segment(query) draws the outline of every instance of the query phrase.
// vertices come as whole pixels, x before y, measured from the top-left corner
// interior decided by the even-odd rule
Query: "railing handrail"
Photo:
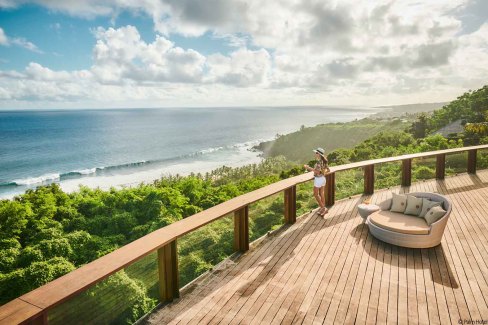
[[[16,311],[29,316],[20,320],[27,320],[61,303],[145,256],[166,245],[178,238],[257,201],[278,193],[297,185],[313,179],[313,172],[303,174],[285,179],[248,193],[239,196],[159,229],[91,262],[20,297],[0,307],[0,324]],[[377,164],[450,154],[481,149],[488,149],[488,145],[474,146],[409,154],[398,156],[357,162],[331,167],[331,174],[340,171],[369,166]]]
[[[453,154],[473,150],[483,149],[487,149],[488,145],[478,145],[476,146],[463,147],[457,148],[447,149],[432,151],[401,155],[402,156],[394,156],[385,158],[381,158],[364,161],[356,162],[342,165],[331,167],[331,172],[343,171],[345,170],[357,168],[384,163],[414,159],[432,157],[442,154]]]

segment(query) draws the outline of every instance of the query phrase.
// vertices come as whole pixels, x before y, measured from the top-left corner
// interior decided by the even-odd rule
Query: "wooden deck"
[[[227,261],[224,266],[198,281],[191,292],[182,291],[182,298],[160,308],[147,319],[147,323],[162,324],[239,323],[250,324],[331,323],[445,324],[458,324],[458,320],[473,321],[488,321],[488,171],[484,170],[475,175],[464,174],[441,181],[432,180],[413,184],[408,188],[396,188],[378,191],[372,197],[372,202],[379,202],[387,198],[392,191],[399,192],[430,191],[447,195],[453,201],[453,209],[441,245],[431,249],[406,249],[381,242],[372,237],[357,212],[357,206],[365,197],[357,197],[336,202],[324,220],[315,214],[302,217],[297,223],[282,230],[239,258],[235,263]]]

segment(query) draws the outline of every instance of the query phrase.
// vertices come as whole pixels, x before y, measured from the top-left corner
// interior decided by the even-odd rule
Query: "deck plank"
[[[488,309],[483,292],[487,292],[486,284],[480,270],[478,262],[473,253],[468,243],[472,237],[472,233],[465,226],[462,221],[466,216],[460,213],[454,215],[452,222],[447,235],[451,237],[452,243],[455,247],[455,260],[462,275],[464,275],[463,280],[468,282],[469,286],[465,286],[467,295],[465,294],[472,319],[481,319],[483,315],[488,314]],[[456,179],[458,185],[463,186],[468,185],[467,178],[462,176]],[[460,197],[457,193],[453,198]],[[463,207],[468,208],[465,204]],[[482,263],[487,269],[483,261]],[[453,237],[457,240],[452,240]]]
[[[314,222],[316,226],[313,231],[301,240],[298,245],[290,247],[288,258],[282,265],[275,268],[263,278],[258,277],[254,279],[244,294],[228,305],[229,311],[226,313],[219,312],[212,322],[233,323],[240,321],[254,305],[257,299],[262,296],[265,292],[270,290],[270,284],[275,283],[283,283],[279,281],[284,279],[285,283],[296,271],[296,269],[303,265],[313,251],[314,244],[322,233],[323,223],[321,224],[317,215],[311,217],[314,218]],[[300,254],[295,253],[300,251]]]
[[[285,298],[277,312],[273,317],[272,324],[289,323],[293,320],[299,308],[300,303],[299,301],[304,299],[306,292],[300,292],[300,287],[304,287],[300,280],[295,283],[287,283],[291,290],[285,294],[286,298]],[[334,253],[330,259],[331,261],[335,261],[337,266],[339,263],[338,259],[345,245],[345,239],[349,238],[348,233],[349,226],[354,212],[354,204],[356,202],[351,200],[347,202],[353,204],[343,204],[346,212],[340,214],[344,216],[340,226],[336,228],[337,230],[333,240],[328,245],[327,250]],[[310,279],[315,275],[312,272]]]
[[[360,302],[362,290],[364,283],[366,277],[365,276],[367,270],[368,264],[371,264],[369,260],[373,260],[371,250],[376,244],[372,244],[378,242],[368,232],[368,235],[363,243],[364,247],[363,252],[359,266],[358,277],[355,284],[354,289],[346,314],[344,318],[346,323],[353,323],[355,322]],[[398,191],[398,189],[395,190]]]
[[[488,209],[482,210],[479,209],[479,205],[471,201],[467,195],[469,195],[476,199],[477,202],[484,202],[488,204],[485,200],[488,193],[483,193],[486,195],[479,195],[483,190],[479,191],[470,191],[470,193],[459,193],[459,201],[472,212],[473,217],[466,215],[465,211],[461,211],[464,217],[458,219],[459,228],[463,231],[463,234],[466,241],[460,241],[466,251],[471,251],[473,258],[477,265],[478,266],[472,270],[478,275],[479,284],[483,292],[486,292],[488,281],[488,272],[486,272],[488,265],[488,256],[487,247],[483,246],[482,241],[488,241],[488,231],[485,226],[486,222],[486,216]],[[485,220],[480,222],[478,218],[485,218]]]
[[[346,208],[347,212],[343,212],[348,220],[341,225],[342,232],[341,230],[329,246],[330,254],[326,257],[327,263],[322,266],[320,271],[320,275],[315,283],[318,288],[323,288],[323,290],[315,290],[315,294],[308,297],[305,292],[300,296],[296,300],[297,305],[300,305],[300,299],[305,299],[307,307],[305,305],[297,315],[298,309],[292,308],[287,313],[288,318],[283,319],[283,323],[292,322],[298,323],[302,322],[307,312],[306,310],[314,304],[317,305],[320,303],[324,293],[333,289],[329,289],[323,284],[338,284],[339,280],[338,273],[340,274],[346,261],[347,254],[344,254],[344,250],[348,250],[353,240],[350,234],[356,227],[358,220],[356,217],[357,213],[356,206],[360,200],[350,200],[354,206]],[[333,272],[332,268],[337,269],[337,271]]]
[[[444,259],[447,269],[451,271],[452,278],[451,279],[451,285],[456,302],[458,306],[460,319],[471,319],[472,316],[468,307],[468,303],[471,299],[466,298],[471,294],[467,291],[469,288],[463,280],[464,286],[461,285],[461,279],[464,279],[462,270],[463,269],[455,266],[454,259],[458,256],[451,238],[449,230],[453,227],[453,221],[464,208],[462,205],[458,207],[454,206],[444,234],[442,248],[445,250]],[[438,187],[431,185],[430,187],[431,191],[437,191],[441,193],[447,194],[450,192],[442,190],[442,185]],[[449,199],[453,200],[456,194],[453,192]],[[439,182],[439,184],[443,184],[443,182]],[[453,182],[449,182],[451,185]]]
[[[340,322],[344,319],[347,311],[348,303],[354,287],[354,283],[357,277],[358,268],[357,267],[359,260],[357,257],[361,252],[361,245],[357,245],[359,243],[363,243],[368,233],[367,227],[361,218],[351,234],[355,242],[351,242],[351,246],[356,242],[356,247],[352,246],[347,250],[348,258],[347,263],[342,270],[349,272],[343,274],[340,278],[334,293],[330,298],[330,303],[327,314],[325,318],[325,323],[334,323],[335,321]],[[372,196],[371,201],[378,203],[384,199],[385,192],[381,192]]]
[[[327,238],[320,250],[318,255],[315,260],[314,267],[306,274],[302,275],[307,277],[305,284],[300,287],[295,286],[297,289],[292,301],[284,301],[276,313],[283,312],[288,305],[289,307],[284,316],[283,322],[300,322],[298,319],[305,315],[313,300],[316,295],[322,278],[324,277],[326,269],[333,259],[334,253],[341,250],[337,242],[340,238],[345,236],[344,231],[341,232],[339,227],[338,230],[334,235],[330,234]],[[351,205],[345,204],[340,204],[340,211],[335,211],[337,216],[343,216],[340,221],[344,224],[346,221],[349,223],[353,222],[355,216]],[[274,315],[272,309],[268,311],[267,316],[263,321],[264,324],[267,320],[273,319],[274,323],[281,318]]]
[[[247,280],[253,273],[258,272],[263,269],[266,264],[270,264],[278,259],[270,260],[270,256],[274,257],[278,257],[280,250],[284,253],[284,248],[288,247],[287,243],[291,244],[295,238],[305,233],[314,223],[304,224],[301,219],[295,226],[295,230],[293,234],[288,233],[288,235],[282,234],[273,240],[267,245],[263,246],[260,250],[261,254],[253,253],[254,254],[247,253],[237,265],[245,265],[241,268],[237,267],[233,269],[224,277],[216,276],[216,281],[223,285],[212,292],[212,288],[208,285],[208,290],[213,293],[202,300],[197,300],[189,312],[183,309],[184,313],[179,317],[185,319],[180,323],[185,323],[189,321],[193,318],[204,317],[215,306],[219,307],[229,299],[235,291],[233,291],[238,284]]]
[[[173,303],[160,307],[144,322],[164,324],[217,324],[323,323],[392,324],[440,324],[457,323],[459,319],[470,320],[488,320],[488,216],[488,170],[481,170],[475,175],[462,174],[441,180],[430,180],[414,183],[408,188],[398,186],[390,189],[378,190],[370,196],[357,196],[336,202],[324,220],[316,215],[307,215],[240,257],[227,268],[204,277],[195,289]],[[383,243],[371,236],[357,211],[357,204],[367,197],[376,203],[390,197],[392,192],[402,193],[416,191],[438,192],[447,196],[453,202],[453,209],[441,245],[430,249],[408,249]]]
[[[214,304],[203,303],[204,307],[196,316],[191,319],[193,323],[208,322],[218,314],[223,315],[232,307],[234,302],[245,292],[250,289],[253,283],[253,279],[257,278],[261,279],[269,273],[277,263],[283,263],[282,258],[288,257],[298,241],[309,233],[314,231],[317,224],[316,222],[303,223],[303,227],[293,227],[293,233],[283,236],[283,245],[276,245],[272,251],[267,255],[263,255],[263,259],[259,260],[249,270],[245,270],[238,279],[225,287],[225,291],[215,295]],[[230,282],[235,279],[231,277]],[[233,273],[229,276],[232,277]]]
[[[384,257],[383,260],[383,269],[380,280],[381,280],[378,304],[378,308],[376,310],[376,324],[388,324],[388,316],[390,304],[390,299],[396,303],[397,298],[395,293],[390,296],[390,286],[396,286],[397,282],[392,282],[392,278],[391,274],[392,270],[392,258],[391,251],[392,246],[385,243],[383,246]],[[396,307],[391,312],[391,318],[396,317]],[[386,194],[386,191],[382,191],[382,193]],[[392,288],[393,291],[396,288]]]

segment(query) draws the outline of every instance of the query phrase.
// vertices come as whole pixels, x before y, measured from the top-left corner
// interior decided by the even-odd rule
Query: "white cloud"
[[[478,83],[486,83],[488,72],[486,67],[488,67],[488,23],[486,23],[479,28],[475,33],[463,35],[458,38],[459,50],[452,56],[450,68],[453,70],[444,78],[450,83],[456,83],[455,79],[463,84],[465,88],[469,88],[474,89],[479,87]]]
[[[1,98],[22,99],[35,97],[31,90],[15,91],[16,82],[27,84],[40,91],[50,83],[51,89],[42,96],[62,101],[68,89],[72,89],[71,101],[81,100],[87,94],[94,100],[113,100],[113,102],[152,101],[160,105],[225,103],[233,101],[237,103],[312,104],[368,103],[372,105],[407,102],[446,100],[470,88],[476,88],[486,83],[487,67],[487,15],[479,12],[484,0],[441,0],[422,2],[415,0],[360,2],[355,1],[285,0],[279,2],[252,0],[161,0],[53,1],[49,0],[19,1],[0,0],[0,7],[14,7],[30,1],[53,10],[80,17],[115,16],[124,11],[141,12],[151,16],[157,34],[152,42],[145,42],[135,27],[98,28],[93,31],[96,41],[93,50],[93,65],[82,71],[54,71],[33,62],[18,76],[13,71],[0,73]],[[235,50],[231,53],[219,53],[206,56],[192,49],[183,49],[172,41],[174,34],[197,37],[207,33],[226,41]],[[15,44],[0,28],[0,44]],[[466,27],[466,17],[477,17],[476,23]],[[29,48],[26,40],[21,46]]]
[[[92,70],[95,76],[103,83],[119,84],[126,82],[150,83],[159,82],[192,83],[201,81],[204,69],[205,57],[193,50],[185,50],[175,46],[172,42],[161,36],[157,36],[154,42],[148,44],[142,40],[136,28],[131,25],[117,29],[111,28],[107,29],[99,28],[95,33],[98,40],[94,49],[94,63]]]
[[[95,100],[112,102],[134,100],[158,100],[161,104],[161,99],[170,98],[174,101],[176,95],[191,99],[189,95],[193,94],[197,97],[206,96],[211,88],[217,89],[221,83],[227,86],[252,87],[264,84],[270,65],[270,56],[265,49],[255,50],[239,49],[227,56],[220,54],[206,57],[196,51],[182,49],[164,37],[158,35],[152,43],[143,42],[137,29],[132,26],[117,28],[98,28],[92,32],[97,40],[93,50],[93,64],[88,70],[66,71],[56,71],[31,61],[24,71],[0,71],[0,85],[3,99],[23,101],[44,101],[61,102],[82,101],[88,98]]]
[[[12,71],[4,71],[0,72],[0,97],[5,100],[6,99],[18,101],[31,101],[35,102],[45,100],[59,102],[79,100],[85,96],[91,96],[92,91],[96,90],[97,86],[93,81],[91,72],[86,70],[72,71],[54,71],[37,63],[31,62],[22,72]]]
[[[91,18],[102,15],[108,15],[113,12],[114,9],[123,4],[123,1],[106,1],[86,0],[82,1],[74,0],[67,0],[59,1],[53,0],[35,0],[31,1],[27,0],[0,0],[0,8],[5,8],[10,9],[19,7],[25,4],[32,3],[43,6],[51,10],[67,13],[73,16]]]
[[[44,67],[37,63],[31,62],[25,69],[25,75],[27,79],[42,81],[52,81],[63,82],[70,81],[76,72],[71,73],[66,71],[54,71],[48,68]]]
[[[0,0],[0,7],[2,8],[11,9],[9,8],[14,8],[19,4],[12,0]]]
[[[10,40],[10,43],[24,48],[37,53],[43,53],[42,51],[38,49],[38,47],[34,44],[28,41],[23,38],[14,38]]]
[[[217,39],[221,39],[225,40],[230,47],[241,48],[246,48],[248,45],[250,40],[248,36],[237,35],[231,34],[225,34],[221,35],[217,33],[214,33],[213,38]]]
[[[22,47],[34,52],[39,53],[44,53],[40,50],[39,50],[37,46],[23,38],[11,38],[7,36],[2,28],[0,28],[0,45],[6,46],[10,46],[11,44]]]
[[[0,45],[7,45],[9,44],[8,39],[2,28],[0,28]]]
[[[207,80],[210,82],[220,83],[231,86],[245,87],[263,84],[266,80],[267,74],[270,68],[270,56],[266,50],[262,49],[257,51],[253,51],[245,49],[240,49],[232,53],[229,57],[220,54],[212,55],[208,58],[208,67],[209,71]]]

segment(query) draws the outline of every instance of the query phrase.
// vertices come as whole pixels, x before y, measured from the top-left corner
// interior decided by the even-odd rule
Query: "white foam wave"
[[[100,188],[106,190],[112,187],[120,188],[129,186],[136,186],[142,182],[146,183],[150,183],[164,175],[187,175],[193,172],[198,172],[202,173],[209,172],[224,165],[230,167],[235,167],[259,162],[263,159],[254,152],[248,151],[242,144],[238,150],[231,150],[226,154],[216,159],[207,160],[197,158],[164,166],[155,165],[155,167],[148,170],[138,170],[128,174],[102,175],[91,177],[70,178],[64,179],[57,174],[50,174],[16,181],[18,185],[31,185],[44,182],[50,180],[58,180],[62,189],[67,192],[71,192],[79,190],[79,185],[83,185],[92,188]],[[23,190],[16,190],[0,197],[1,198],[10,198],[14,195],[20,194],[25,191]],[[87,172],[92,170],[87,169]]]
[[[97,168],[88,168],[90,169],[86,169],[78,170],[74,171],[74,173],[77,173],[81,175],[87,175],[92,174],[96,172]]]
[[[205,149],[198,151],[198,154],[206,154],[211,153],[225,149],[225,148],[221,146],[222,147],[216,147]]]
[[[27,185],[40,184],[44,182],[49,181],[59,180],[60,178],[60,174],[46,174],[41,176],[23,179],[13,180],[12,183],[14,183],[20,186],[21,185]]]
[[[262,142],[270,140],[268,139],[257,139],[259,140],[254,140],[241,143],[239,143],[232,146],[237,148],[241,147],[251,147],[260,144]]]
[[[78,179],[65,180],[60,182],[61,188],[66,191],[70,192],[78,190],[80,184],[92,188],[108,189],[111,187],[119,188],[129,186],[135,186],[141,183],[150,183],[164,175],[188,175],[193,172],[198,172],[202,173],[209,172],[224,165],[230,167],[236,167],[248,164],[258,163],[263,159],[255,153],[245,150],[244,151],[238,150],[221,157],[217,160],[212,160],[208,161],[197,158],[165,166],[157,167],[153,169],[136,171],[133,173],[80,178]]]
[[[117,165],[104,166],[95,168],[95,172],[97,170],[102,170],[115,169],[131,167],[143,165],[148,163],[150,162],[146,160],[143,160],[139,161],[130,163],[126,163]]]

